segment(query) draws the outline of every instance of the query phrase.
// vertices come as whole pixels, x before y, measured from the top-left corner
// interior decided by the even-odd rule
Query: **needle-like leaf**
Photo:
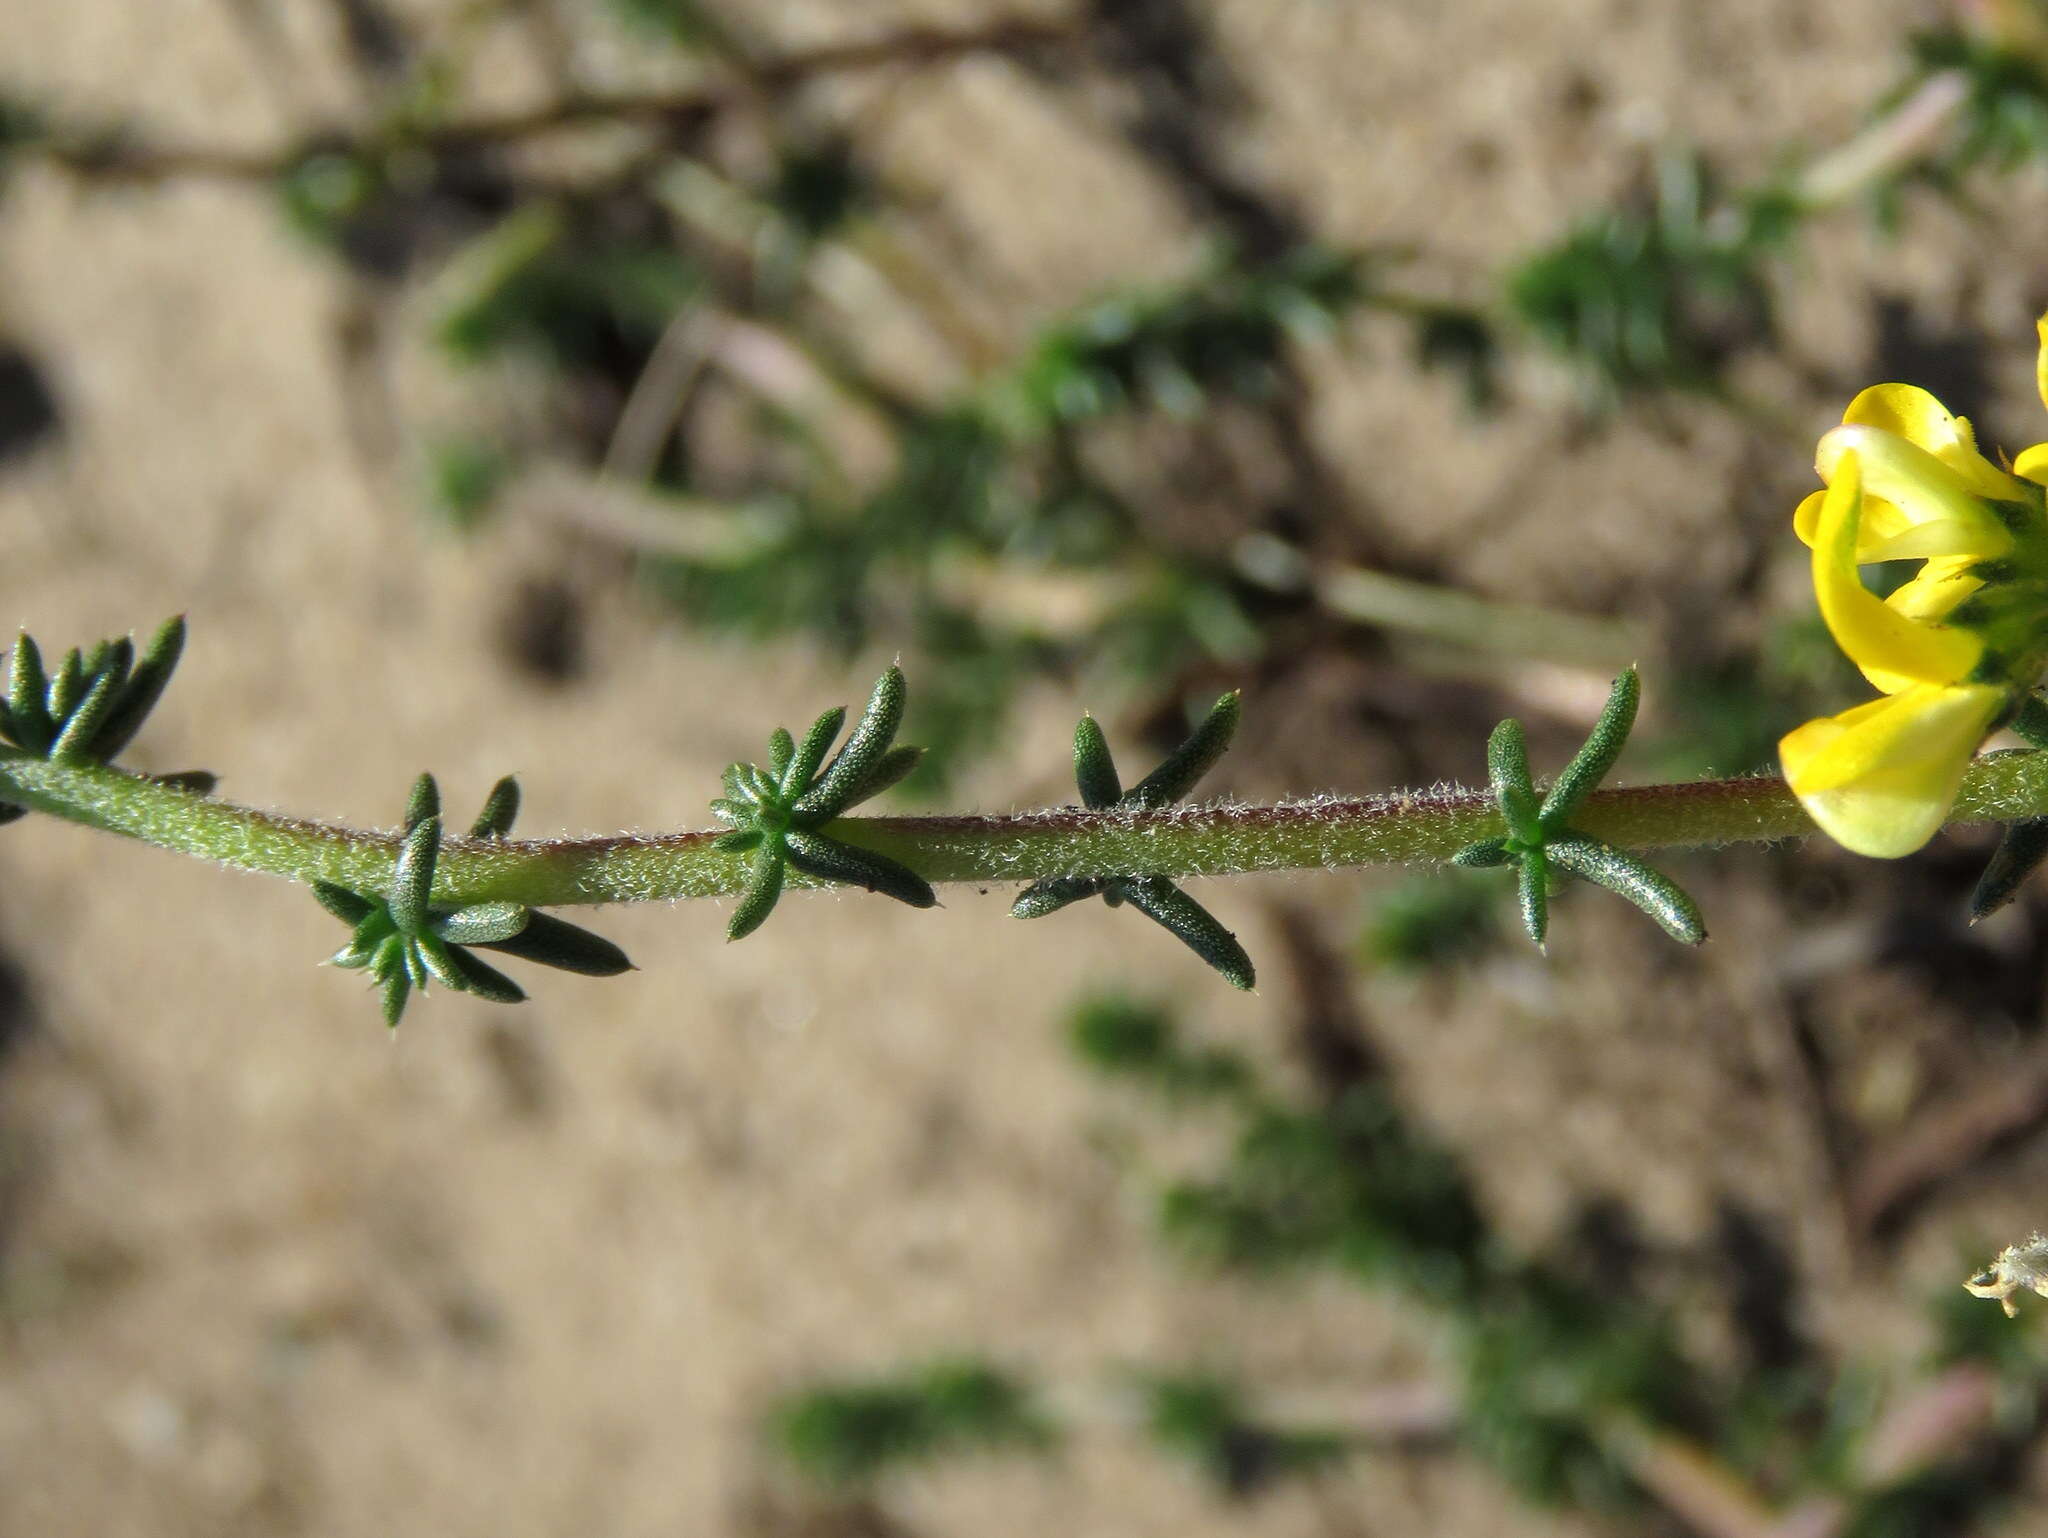
[[[1510,839],[1517,844],[1540,843],[1541,834],[1522,725],[1517,719],[1507,718],[1498,723],[1489,737],[1487,752],[1489,784],[1507,826]]]
[[[1518,865],[1518,896],[1524,926],[1532,941],[1540,950],[1546,946],[1548,921],[1548,868],[1542,850],[1525,852]]]
[[[808,789],[823,763],[832,743],[842,728],[846,713],[844,707],[833,707],[816,718],[779,777],[778,789],[786,799],[798,796]]]
[[[422,773],[415,782],[410,792],[402,826],[409,832],[423,821],[440,815],[441,805],[437,783],[430,773]]]
[[[1073,746],[1076,783],[1084,807],[1098,810],[1112,807],[1122,798],[1123,792],[1112,754],[1103,731],[1092,715],[1083,714],[1076,727]]]
[[[66,721],[84,694],[85,680],[82,655],[77,647],[68,650],[50,680],[46,696],[46,703],[53,732]]]
[[[1545,796],[1539,814],[1546,832],[1562,831],[1585,798],[1605,779],[1625,746],[1636,717],[1640,698],[1640,684],[1636,670],[1631,667],[1615,678],[1608,699],[1592,732]]]
[[[160,626],[129,674],[118,701],[103,724],[93,746],[96,756],[103,762],[111,760],[130,743],[158,703],[180,659],[186,638],[185,617],[176,615]]]
[[[531,921],[533,911],[518,903],[500,901],[473,904],[436,917],[429,924],[430,932],[445,941],[460,945],[473,945],[506,941],[521,933]]]
[[[1644,911],[1677,940],[1690,945],[1702,944],[1708,936],[1700,912],[1690,896],[1666,877],[1630,855],[1603,842],[1579,835],[1569,835],[1549,840],[1544,851],[1560,868],[1615,893]]]
[[[109,668],[100,673],[62,724],[50,747],[49,756],[53,761],[65,762],[89,761],[93,755],[94,740],[117,701],[126,678],[117,670]]]
[[[15,739],[24,750],[39,755],[47,753],[53,734],[47,704],[48,683],[39,649],[33,638],[23,631],[19,636],[10,658],[8,705]]]
[[[544,912],[530,911],[524,928],[504,940],[475,942],[481,947],[533,963],[584,976],[609,977],[635,970],[626,953],[616,944],[591,931]]]
[[[429,921],[429,901],[441,836],[439,816],[429,815],[411,825],[403,840],[395,868],[389,906],[401,932],[409,936],[424,931]]]
[[[822,880],[856,886],[886,895],[915,908],[931,908],[938,902],[930,884],[911,870],[884,855],[799,829],[792,829],[784,836],[788,863],[797,870]]]
[[[877,683],[859,721],[855,725],[841,749],[812,786],[791,806],[791,814],[807,827],[816,827],[843,813],[852,796],[888,750],[900,725],[908,694],[901,670],[892,665]]]
[[[521,804],[521,792],[515,777],[507,775],[497,781],[487,796],[469,835],[472,839],[489,840],[502,839],[508,836],[515,821]]]
[[[756,851],[750,883],[743,893],[728,923],[727,936],[729,942],[741,939],[757,930],[772,912],[781,894],[786,866],[783,851],[774,844],[765,843]]]
[[[1255,985],[1255,970],[1249,956],[1233,934],[1204,907],[1162,876],[1145,876],[1116,883],[1121,895],[1130,905],[1172,932],[1234,987],[1249,992]]]
[[[1970,901],[1971,922],[1982,920],[2006,906],[2015,898],[2026,880],[2048,855],[2048,817],[2021,820],[2008,826]]]
[[[1030,885],[1014,901],[1009,915],[1022,919],[1043,917],[1073,903],[1103,893],[1108,878],[1090,877],[1055,877],[1041,880]]]
[[[1239,724],[1241,713],[1240,693],[1233,691],[1220,697],[1194,732],[1158,766],[1122,798],[1126,804],[1153,810],[1182,800],[1227,751]]]
[[[355,925],[359,924],[377,910],[378,905],[366,897],[326,881],[315,879],[310,884],[313,895],[326,911],[346,924]]]

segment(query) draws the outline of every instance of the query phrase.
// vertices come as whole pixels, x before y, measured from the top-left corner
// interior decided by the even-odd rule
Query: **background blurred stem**
[[[1792,191],[1800,206],[1810,210],[1825,210],[1849,201],[1899,173],[1929,153],[1968,99],[1971,81],[1961,71],[1943,71],[1929,77],[1901,103],[1846,144],[1815,161],[1792,182]]]

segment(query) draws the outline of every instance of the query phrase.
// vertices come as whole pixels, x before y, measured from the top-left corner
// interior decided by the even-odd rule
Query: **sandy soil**
[[[1071,1066],[1058,1018],[1074,994],[1110,979],[1181,1001],[1201,1028],[1281,1064],[1299,1005],[1283,967],[1257,998],[1230,997],[1160,938],[1107,923],[1005,924],[997,896],[960,895],[933,917],[824,897],[792,902],[763,939],[728,949],[711,905],[602,916],[645,970],[601,987],[546,976],[519,1012],[436,996],[388,1040],[354,979],[313,969],[338,932],[302,894],[33,820],[0,833],[0,947],[21,978],[0,1111],[0,1528],[47,1534],[753,1534],[872,1531],[789,1488],[760,1448],[761,1407],[790,1385],[970,1346],[1105,1396],[1121,1363],[1201,1359],[1305,1390],[1404,1381],[1433,1360],[1427,1320],[1335,1283],[1264,1285],[1192,1274],[1159,1251],[1114,1135],[1148,1121]],[[372,823],[394,821],[410,777],[430,766],[459,807],[517,768],[531,831],[695,824],[718,770],[772,725],[856,693],[860,673],[692,640],[535,526],[457,543],[359,451],[336,357],[350,292],[249,190],[189,181],[110,192],[25,167],[0,205],[0,331],[47,363],[62,434],[0,469],[0,620],[66,643],[189,613],[195,634],[180,684],[132,757],[141,768],[217,767],[235,799]],[[1450,987],[1358,979],[1358,1001],[1416,1110],[1469,1158],[1506,1233],[1549,1244],[1596,1198],[1618,1203],[1659,1260],[1652,1273],[1710,1348],[1731,1307],[1714,1240],[1730,1209],[1750,1213],[1792,1257],[1806,1326],[1835,1348],[1902,1365],[1924,1344],[1917,1299],[1955,1275],[1957,1245],[2034,1227],[2048,1150],[2035,1139],[1854,1260],[1786,1021],[1786,976],[1827,980],[1815,1027],[1876,1130],[2035,1051],[2039,993],[1998,1009],[1950,998],[1883,948],[1920,888],[1869,890],[1848,861],[1820,853],[1694,861],[1718,941],[1675,962],[1633,915],[1575,900],[1548,965],[1504,949]],[[1786,141],[1834,141],[1894,67],[1893,7],[1849,4],[1356,6],[1224,0],[1200,8],[1241,77],[1231,165],[1329,239],[1426,245],[1444,284],[1476,295],[1496,264],[1626,183],[1647,146],[1682,138],[1755,171]],[[1379,541],[1475,590],[1612,613],[1704,600],[1767,538],[1796,580],[1786,515],[1808,479],[1801,452],[1704,410],[1645,414],[1586,435],[1559,385],[1535,370],[1510,413],[1478,424],[1373,328],[1313,363],[1316,437]],[[1114,106],[995,61],[895,81],[876,139],[896,174],[928,188],[979,262],[962,286],[1013,334],[1115,279],[1174,271],[1193,248],[1188,215],[1113,129]],[[1466,1460],[1360,1459],[1319,1485],[1237,1508],[1111,1428],[1044,1464],[960,1465],[890,1487],[887,1530],[981,1534],[1564,1533],[1591,1523],[1527,1510]],[[19,0],[0,73],[71,107],[136,113],[169,138],[267,146],[353,94],[326,5],[277,4],[290,89],[219,0]],[[2039,269],[1937,210],[1896,250],[1848,223],[1818,242],[1791,318],[1812,426],[1869,376],[1879,297],[1906,302],[1926,335],[1999,340],[1986,437],[2029,442],[2028,322],[2047,296]],[[1270,706],[1292,746],[1247,756],[1229,790],[1372,789],[1384,768],[1345,679]],[[503,637],[527,585],[568,571],[583,612],[581,676],[552,688],[508,662]],[[1233,883],[1213,903],[1265,952],[1280,908],[1315,906],[1338,944],[1367,878]],[[1057,777],[1002,761],[973,771],[963,799],[997,806],[1061,794]],[[771,18],[790,43],[863,34],[877,8],[821,1]],[[547,90],[545,71],[508,39],[488,87],[508,101]],[[1083,701],[1043,691],[1017,741],[1058,742]],[[1436,764],[1426,774],[1476,773],[1478,738]],[[448,392],[410,355],[406,389]],[[590,22],[594,70],[621,55]],[[2027,181],[2014,228],[2048,207]],[[1806,901],[1788,946],[1785,891]]]

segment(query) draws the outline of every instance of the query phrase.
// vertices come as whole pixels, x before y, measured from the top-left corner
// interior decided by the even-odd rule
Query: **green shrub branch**
[[[840,819],[833,836],[900,861],[934,883],[1028,881],[1105,870],[1183,876],[1444,861],[1465,846],[1504,831],[1494,801],[1485,791],[1439,789],[1264,805],[1221,804],[1153,810],[1065,808],[1012,814]],[[399,853],[400,835],[311,821],[212,799],[108,766],[51,762],[0,751],[0,800],[234,868],[305,882],[317,879],[361,889],[388,885]],[[747,859],[712,848],[716,830],[549,840],[448,839],[435,876],[434,899],[446,903],[505,901],[550,906],[712,897],[737,893],[747,884]],[[1778,777],[1641,785],[1595,792],[1580,809],[1576,826],[1622,848],[1705,846],[1801,837],[1816,831]],[[2048,814],[2048,753],[2015,753],[1981,759],[1967,772],[1955,811],[1957,822],[2002,822]],[[794,887],[826,884],[792,872]]]

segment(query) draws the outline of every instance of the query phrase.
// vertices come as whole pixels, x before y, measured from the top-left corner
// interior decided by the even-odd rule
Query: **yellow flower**
[[[1968,423],[1918,387],[1888,383],[1862,392],[1817,449],[1817,468],[1827,486],[1801,503],[1794,528],[1811,547],[1813,579],[1822,615],[1836,642],[1884,698],[1799,727],[1779,743],[1786,781],[1809,814],[1835,841],[1860,854],[1893,858],[1919,849],[1946,821],[1964,771],[1993,726],[2009,717],[2048,661],[2048,522],[2039,483],[2048,483],[2048,443],[2028,449],[2008,472],[1980,454]],[[1923,559],[1922,571],[1884,601],[1862,586],[1859,565],[1901,559]],[[2048,316],[2042,317],[2037,379],[2048,404]]]

